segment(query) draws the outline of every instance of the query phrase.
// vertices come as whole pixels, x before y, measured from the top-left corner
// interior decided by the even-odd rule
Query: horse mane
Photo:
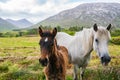
[[[55,44],[55,45],[59,51],[60,47],[57,43],[56,37],[54,40]]]
[[[85,43],[89,41],[91,42],[93,38],[93,32],[92,28],[83,28],[83,30],[75,33],[76,38],[80,38],[79,39],[83,41],[81,42],[85,42]]]

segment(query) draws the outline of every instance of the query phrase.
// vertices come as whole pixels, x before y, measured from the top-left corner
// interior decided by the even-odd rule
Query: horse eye
[[[98,44],[98,39],[96,39],[95,40]]]
[[[51,42],[50,45],[53,46],[53,42]]]
[[[55,45],[53,43],[55,42],[51,41],[50,42],[50,46],[51,46]]]

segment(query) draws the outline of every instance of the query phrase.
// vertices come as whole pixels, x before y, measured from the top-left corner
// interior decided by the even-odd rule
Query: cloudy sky
[[[20,19],[25,18],[34,23],[36,23],[49,17],[50,16],[52,16],[60,12],[61,11],[68,9],[73,8],[81,4],[85,3],[100,2],[108,2],[106,3],[110,2],[108,3],[113,2],[119,2],[120,4],[120,0],[0,0],[0,17],[4,19],[8,19],[7,18],[11,19],[16,20]]]

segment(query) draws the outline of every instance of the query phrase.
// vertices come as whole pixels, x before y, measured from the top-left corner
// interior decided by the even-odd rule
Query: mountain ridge
[[[46,26],[50,26],[54,27],[58,26],[58,25],[62,27],[66,27],[77,26],[90,27],[95,23],[99,24],[100,25],[105,26],[109,24],[110,22],[113,26],[118,27],[120,28],[120,22],[119,24],[120,18],[120,3],[84,3],[86,4],[81,4],[77,6],[76,7],[71,9],[65,10],[55,15],[49,17],[33,26],[31,27],[38,27],[40,25]]]
[[[15,29],[19,28],[18,27],[12,24],[1,18],[0,19],[0,32],[9,31]]]
[[[26,28],[33,25],[33,23],[32,23],[24,18],[24,19],[17,20],[7,19],[5,20],[8,21],[10,23],[15,25],[19,27],[20,28]]]

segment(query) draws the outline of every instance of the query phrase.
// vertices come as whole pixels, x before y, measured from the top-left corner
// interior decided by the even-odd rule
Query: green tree
[[[79,31],[83,29],[83,27],[73,26],[74,27],[70,27],[69,30],[72,31]]]
[[[62,28],[59,26],[56,27],[58,32],[62,31]]]
[[[3,37],[3,33],[0,33],[0,37]]]
[[[35,29],[30,29],[27,31],[27,35],[34,35],[38,33],[38,29],[34,28]]]

